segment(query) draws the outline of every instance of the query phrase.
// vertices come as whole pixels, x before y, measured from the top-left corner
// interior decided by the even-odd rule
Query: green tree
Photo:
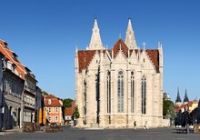
[[[72,105],[73,100],[69,98],[65,99],[63,101],[63,107],[66,108],[73,106]]]
[[[79,110],[78,112],[78,107],[76,107],[73,114],[74,119],[76,119],[80,117]]]
[[[163,100],[163,117],[168,119],[171,118],[169,119],[174,119],[175,117],[175,106],[173,102],[174,101],[168,100]]]

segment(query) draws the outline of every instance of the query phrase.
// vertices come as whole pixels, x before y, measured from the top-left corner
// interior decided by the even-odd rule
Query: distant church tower
[[[126,29],[126,34],[125,41],[119,38],[110,49],[106,48],[103,45],[100,34],[100,29],[95,18],[92,31],[92,35],[88,47],[82,50],[76,50],[75,60],[76,102],[78,106],[80,117],[78,120],[78,127],[90,127],[113,128],[134,128],[132,127],[144,128],[144,126],[153,127],[158,127],[166,125],[163,120],[163,51],[162,44],[159,42],[156,49],[139,48],[137,45],[134,30],[130,18],[128,21],[128,25]]]
[[[183,103],[186,104],[190,101],[189,100],[187,93],[187,90],[185,90],[185,93]]]
[[[179,87],[177,90],[177,96],[175,102],[176,105],[179,106],[183,103],[182,102],[179,91]]]

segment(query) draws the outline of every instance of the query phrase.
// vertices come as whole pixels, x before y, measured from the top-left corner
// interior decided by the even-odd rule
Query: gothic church
[[[125,41],[119,38],[111,49],[106,49],[101,40],[100,31],[96,20],[95,18],[90,42],[86,50],[76,50],[75,61],[76,95],[76,101],[80,115],[77,126],[80,127],[90,127],[113,128],[128,128],[139,127],[137,128],[146,127],[161,127],[163,124],[163,104],[163,53],[162,44],[158,42],[158,48],[154,49],[138,48],[131,21],[129,18],[126,34]]]

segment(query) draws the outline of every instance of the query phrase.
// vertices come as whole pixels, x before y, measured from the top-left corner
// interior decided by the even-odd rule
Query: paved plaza
[[[65,127],[62,132],[52,133],[37,132],[31,133],[20,133],[18,132],[11,134],[0,136],[0,140],[44,140],[94,140],[200,140],[200,134],[177,134],[174,130],[169,128],[155,129],[151,129],[147,130],[141,129],[133,130],[135,129],[111,130],[84,130],[69,128]]]

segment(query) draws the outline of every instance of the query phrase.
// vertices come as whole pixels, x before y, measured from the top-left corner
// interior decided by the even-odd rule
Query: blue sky
[[[93,23],[93,19],[97,17],[103,43],[111,48],[121,34],[124,39],[128,18],[131,17],[137,41],[138,46],[145,42],[147,48],[156,48],[158,40],[163,43],[165,59],[164,72],[164,84],[165,90],[174,100],[178,86],[183,97],[185,88],[188,90],[188,94],[190,98],[200,97],[200,90],[199,85],[200,73],[200,20],[199,16],[200,12],[200,2],[196,0],[136,0],[49,0],[0,0],[1,9],[0,10],[0,38],[8,42],[11,49],[17,53],[21,61],[31,69],[37,77],[41,88],[62,98],[75,97],[74,88],[74,60],[75,48],[85,49],[90,40]]]

